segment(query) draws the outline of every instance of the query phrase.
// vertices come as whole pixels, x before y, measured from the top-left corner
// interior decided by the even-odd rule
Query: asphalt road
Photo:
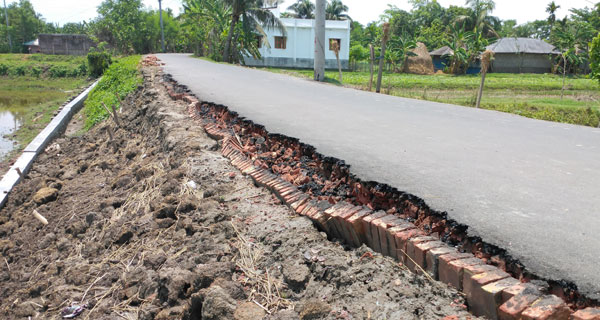
[[[182,84],[186,85],[202,100],[226,105],[243,116],[265,126],[271,132],[295,137],[317,148],[317,152],[345,160],[360,179],[382,182],[423,198],[432,208],[448,212],[450,217],[469,226],[469,233],[508,250],[511,255],[521,260],[529,270],[549,279],[564,279],[574,282],[583,293],[593,298],[600,298],[600,129],[535,120],[504,113],[369,93],[258,70],[208,62],[183,55],[157,55],[165,64],[165,70]]]

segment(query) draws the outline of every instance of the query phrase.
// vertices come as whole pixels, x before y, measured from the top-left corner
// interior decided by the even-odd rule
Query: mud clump
[[[415,319],[441,318],[447,315],[470,316],[461,306],[465,301],[456,291],[429,283],[386,258],[374,253],[374,259],[361,259],[367,248],[351,249],[330,241],[305,218],[296,217],[265,190],[254,186],[251,180],[239,173],[214,149],[216,145],[187,114],[187,104],[182,101],[172,102],[163,87],[159,68],[144,67],[144,84],[122,102],[121,128],[106,120],[82,136],[63,136],[52,143],[61,147],[50,148],[38,158],[29,174],[11,193],[5,207],[0,212],[0,319],[57,319],[65,306],[86,304],[86,311],[79,317],[93,319],[330,319],[392,318],[399,313]],[[30,213],[35,209],[46,218],[49,225],[41,225]],[[113,127],[114,143],[109,142],[107,126]]]
[[[58,195],[58,190],[54,188],[48,187],[44,187],[39,190],[36,193],[33,197],[33,200],[36,204],[41,205],[56,200]]]

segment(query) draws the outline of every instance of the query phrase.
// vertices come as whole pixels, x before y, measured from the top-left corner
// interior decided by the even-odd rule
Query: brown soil
[[[63,308],[77,304],[87,304],[79,319],[290,319],[436,319],[451,315],[453,319],[473,318],[465,310],[463,297],[454,290],[407,271],[403,266],[364,247],[352,249],[330,241],[305,218],[297,216],[264,189],[255,187],[249,178],[242,176],[217,151],[218,144],[187,116],[185,104],[172,102],[158,83],[160,78],[157,68],[146,67],[144,85],[124,101],[121,116],[124,127],[118,129],[108,120],[83,135],[58,139],[39,157],[28,176],[11,194],[7,205],[0,212],[0,319],[58,319]],[[34,209],[49,221],[47,226],[33,216]],[[108,125],[113,128],[115,140],[112,144],[108,138]]]

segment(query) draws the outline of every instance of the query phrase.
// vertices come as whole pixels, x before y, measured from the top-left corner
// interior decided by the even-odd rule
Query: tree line
[[[388,22],[390,26],[390,34],[385,59],[395,70],[401,70],[404,62],[419,41],[424,43],[430,51],[447,45],[454,53],[449,59],[448,71],[454,73],[464,73],[470,64],[474,62],[487,45],[501,37],[523,37],[541,39],[553,44],[563,54],[557,64],[572,72],[582,71],[584,66],[590,65],[590,42],[600,31],[600,1],[590,8],[571,9],[569,16],[558,20],[555,13],[560,7],[553,1],[546,6],[547,18],[518,25],[515,20],[502,20],[492,15],[496,5],[493,0],[465,0],[465,6],[442,7],[436,0],[408,0],[413,8],[407,11],[391,5],[382,13],[379,20],[363,25],[356,21],[351,21],[351,41],[350,60],[357,61],[369,59],[369,45],[374,46],[377,53],[381,44],[383,23]],[[266,27],[277,28],[286,33],[282,23],[269,9],[281,4],[281,0],[182,0],[182,13],[176,16],[168,9],[163,12],[166,52],[190,52],[219,61],[243,62],[243,56],[261,57],[258,48],[269,45],[264,36]],[[0,29],[0,52],[9,52],[8,34],[13,42],[12,52],[24,52],[23,43],[35,39],[39,33],[65,33],[88,34],[97,42],[107,42],[107,47],[120,54],[160,52],[160,27],[158,11],[145,8],[140,0],[104,0],[97,9],[98,15],[95,19],[78,23],[68,23],[62,26],[47,22],[34,9],[29,0],[21,0],[8,6],[9,29],[4,24]],[[296,0],[281,17],[289,17],[310,19],[314,17],[314,3],[310,0]],[[347,15],[348,7],[340,0],[329,0],[326,9],[327,19],[333,20],[352,19]],[[0,20],[5,21],[4,12],[0,10]]]
[[[566,68],[571,72],[580,72],[589,70],[590,54],[589,45],[600,32],[600,1],[590,8],[571,9],[569,15],[563,19],[557,19],[556,12],[560,7],[553,0],[544,8],[549,18],[517,25],[516,20],[503,20],[492,15],[496,5],[493,0],[465,0],[465,6],[454,6],[444,7],[434,0],[408,0],[413,7],[408,12],[391,5],[381,16],[379,20],[363,25],[356,21],[352,22],[350,60],[355,61],[368,60],[369,52],[367,47],[371,44],[380,47],[382,37],[382,24],[386,21],[390,23],[391,33],[385,58],[388,63],[400,70],[406,58],[419,42],[423,42],[430,51],[447,45],[455,53],[449,57],[448,73],[464,73],[467,69],[491,43],[500,38],[511,37],[533,38],[543,40],[555,46],[563,55],[555,61],[559,71]]]

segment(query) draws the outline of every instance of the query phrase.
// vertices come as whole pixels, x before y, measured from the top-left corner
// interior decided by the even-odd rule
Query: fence
[[[369,72],[370,68],[369,66],[371,62],[367,61],[353,61],[351,62],[350,63],[350,69],[351,71],[360,72]],[[384,67],[383,70],[387,72],[393,71],[393,67],[392,64],[388,63],[384,63]],[[379,63],[377,59],[374,63],[374,71],[375,73],[378,69]]]

